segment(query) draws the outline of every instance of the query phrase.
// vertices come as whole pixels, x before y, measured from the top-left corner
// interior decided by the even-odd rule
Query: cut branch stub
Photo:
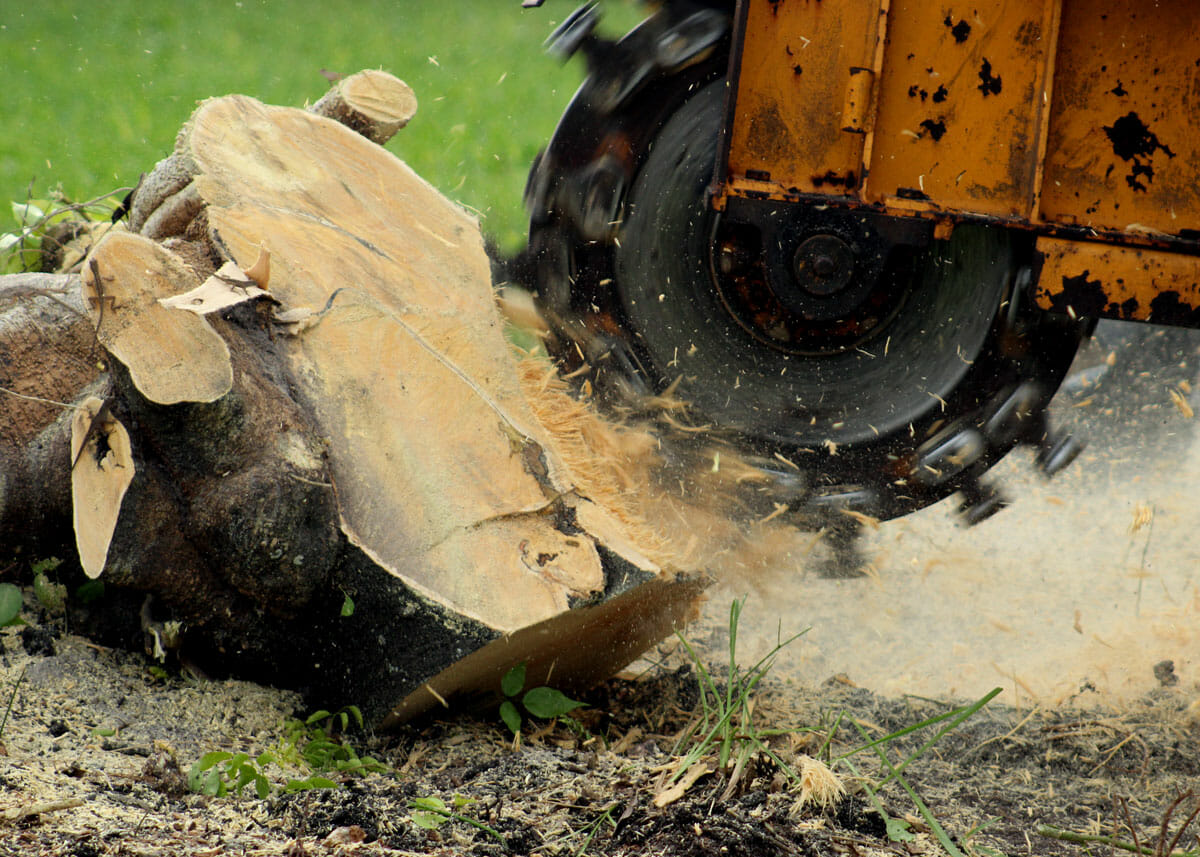
[[[381,145],[385,143],[410,121],[417,109],[417,99],[411,88],[398,78],[379,70],[364,70],[338,81],[325,96],[309,108],[311,112],[333,119],[354,130],[373,142]]]
[[[197,277],[177,256],[145,237],[116,231],[106,236],[89,256],[83,271],[83,296],[101,345],[128,369],[133,383],[146,400],[165,405],[187,402],[214,402],[230,391],[233,378],[230,354],[225,341],[198,315],[161,306],[158,299],[186,292],[199,285]]]
[[[129,434],[121,423],[113,417],[105,402],[95,397],[88,397],[76,411],[71,421],[71,475],[74,531],[82,569],[91,578],[97,578],[104,569],[110,544],[117,522],[122,501],[135,475]]]

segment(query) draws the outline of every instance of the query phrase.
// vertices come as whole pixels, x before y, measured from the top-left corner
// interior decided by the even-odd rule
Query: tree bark
[[[56,554],[78,575],[71,493],[73,469],[113,467],[117,425],[129,432],[133,480],[119,505],[101,572],[109,594],[96,606],[76,606],[75,623],[112,639],[174,640],[179,658],[209,673],[235,673],[305,690],[325,707],[355,703],[377,722],[396,723],[443,702],[495,693],[504,671],[524,659],[530,678],[570,689],[610,675],[689,616],[706,581],[685,572],[698,547],[672,541],[655,475],[662,468],[653,434],[608,423],[568,395],[547,363],[516,358],[503,333],[477,223],[374,142],[314,114],[232,96],[204,102],[181,132],[175,152],[142,181],[131,205],[130,230],[110,232],[84,261],[82,278],[0,279],[0,545],[7,556],[25,560]],[[355,103],[354,115],[412,116],[406,103],[380,104],[377,93],[406,91],[369,73],[347,79],[330,100]],[[204,315],[163,301],[204,283],[227,291],[230,304]],[[243,274],[262,248],[270,250],[270,276]]]

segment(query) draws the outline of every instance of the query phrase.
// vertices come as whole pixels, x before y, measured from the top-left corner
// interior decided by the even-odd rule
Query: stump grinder
[[[846,511],[883,519],[900,516],[958,492],[965,521],[980,522],[1006,503],[984,474],[1018,444],[1033,446],[1037,467],[1049,477],[1069,464],[1082,445],[1049,425],[1045,409],[1099,318],[1200,327],[1200,5],[1188,0],[974,0],[970,4],[880,0],[664,0],[619,41],[599,35],[597,3],[585,4],[566,19],[546,43],[560,57],[584,56],[588,74],[528,176],[529,243],[522,262],[552,332],[551,351],[586,391],[618,409],[664,394],[688,405],[681,430],[708,427],[760,471],[753,490],[802,519]]]

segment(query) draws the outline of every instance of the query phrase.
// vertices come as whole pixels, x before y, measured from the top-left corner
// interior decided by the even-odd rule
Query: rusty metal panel
[[[1200,257],[1151,249],[1042,237],[1035,243],[1040,267],[1037,301],[1042,308],[1078,317],[1105,317],[1200,327]]]
[[[1048,71],[1053,61],[1057,0],[986,0],[933,4],[920,0],[893,0],[889,14],[888,35],[879,87],[875,134],[865,199],[890,205],[894,199],[928,199],[941,209],[1002,217],[1029,217],[1035,198]]]
[[[1192,0],[1063,0],[1060,47],[1055,80],[1041,207],[1042,220],[1113,230],[1154,231],[1171,235],[1200,229],[1200,5]]]
[[[802,193],[853,194],[861,181],[865,125],[869,124],[870,77],[876,64],[881,25],[886,13],[886,0],[819,2],[811,0],[748,0],[734,115],[730,135],[727,175],[732,184],[780,195]]]

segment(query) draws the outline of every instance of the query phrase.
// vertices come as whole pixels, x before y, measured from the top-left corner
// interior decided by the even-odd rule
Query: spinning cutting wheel
[[[722,141],[728,20],[716,10],[689,8],[686,14],[661,11],[618,43],[602,42],[591,33],[591,9],[584,8],[560,27],[556,44],[563,53],[585,50],[591,72],[532,172],[527,195],[532,215],[530,246],[537,260],[536,289],[556,333],[555,354],[609,402],[636,408],[640,396],[667,392],[688,405],[688,419],[757,463],[774,489],[769,495],[803,518],[842,507],[884,518],[901,515],[961,490],[968,521],[981,520],[1004,505],[998,493],[979,480],[983,473],[1019,442],[1037,445],[1042,469],[1051,474],[1074,458],[1078,445],[1049,435],[1043,413],[1080,343],[1082,324],[1036,311],[1027,295],[1033,244],[1027,236],[995,226],[962,225],[940,240],[928,222],[815,202],[736,199],[718,213],[709,199]]]

